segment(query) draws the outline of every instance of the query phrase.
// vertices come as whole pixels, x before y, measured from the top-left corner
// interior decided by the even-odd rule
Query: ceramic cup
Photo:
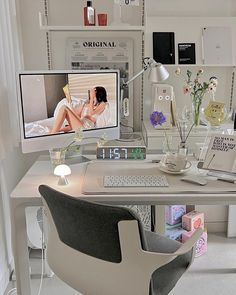
[[[167,170],[174,172],[178,172],[184,169],[186,169],[190,167],[191,165],[192,164],[188,161],[186,156],[178,153],[169,153],[165,154],[161,161],[161,164],[165,166]]]
[[[99,26],[107,26],[107,14],[105,13],[101,13],[97,15],[98,17],[98,22]]]

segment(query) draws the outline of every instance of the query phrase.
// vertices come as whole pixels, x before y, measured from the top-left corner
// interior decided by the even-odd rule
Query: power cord
[[[44,269],[44,258],[45,260],[44,251],[44,214],[42,214],[42,243],[41,247],[42,245],[41,262],[41,273],[39,289],[37,295],[40,295],[42,290],[43,281]],[[17,294],[17,288],[12,288],[12,289],[8,291],[7,295],[10,295]]]
[[[41,256],[41,275],[39,289],[37,294],[40,295],[41,293],[43,283],[44,267],[44,258],[45,260],[44,253],[44,214],[42,214],[42,246],[41,244],[42,248],[41,246],[42,251]]]
[[[12,289],[8,291],[7,295],[11,295],[16,294],[17,290],[17,288],[12,288]]]

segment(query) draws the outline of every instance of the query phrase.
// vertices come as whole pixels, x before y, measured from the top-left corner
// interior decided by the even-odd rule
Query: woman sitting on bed
[[[60,132],[68,132],[72,130],[75,130],[81,127],[85,129],[91,129],[95,127],[97,118],[108,106],[107,97],[107,93],[105,88],[101,86],[94,87],[89,93],[89,101],[83,105],[78,108],[74,108],[70,106],[63,106],[61,107],[57,116],[55,120],[54,125],[50,133],[52,134]],[[67,91],[64,90],[66,96],[69,102],[70,100],[70,95],[67,87]],[[62,127],[66,118],[69,126]]]

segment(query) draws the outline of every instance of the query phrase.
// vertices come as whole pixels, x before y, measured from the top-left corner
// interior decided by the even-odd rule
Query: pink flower
[[[191,86],[189,85],[187,85],[183,87],[183,90],[184,94],[189,94],[191,91]]]

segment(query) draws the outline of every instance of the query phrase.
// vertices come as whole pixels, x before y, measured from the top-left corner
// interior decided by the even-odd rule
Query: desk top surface
[[[78,197],[95,201],[113,203],[132,204],[180,204],[180,202],[188,204],[236,204],[236,184],[227,183],[215,180],[214,178],[208,178],[208,185],[202,186],[181,181],[182,175],[173,175],[165,174],[159,170],[156,163],[152,163],[152,158],[158,158],[158,156],[148,156],[147,160],[142,161],[124,160],[126,161],[102,160],[93,160],[88,163],[70,165],[72,173],[68,178],[69,184],[65,186],[60,186],[57,184],[58,180],[57,176],[53,175],[53,170],[50,162],[44,158],[39,158],[32,166],[15,188],[11,194],[12,202],[23,203],[23,202],[32,203],[41,202],[41,198],[37,188],[41,184],[45,184],[72,196]],[[169,183],[169,187],[142,188],[104,188],[102,183],[103,175],[113,175],[124,174],[131,175],[135,171],[136,175],[148,174],[165,175]],[[206,171],[199,171],[196,166],[196,162],[193,162],[192,169],[185,174],[193,174],[206,173]]]

